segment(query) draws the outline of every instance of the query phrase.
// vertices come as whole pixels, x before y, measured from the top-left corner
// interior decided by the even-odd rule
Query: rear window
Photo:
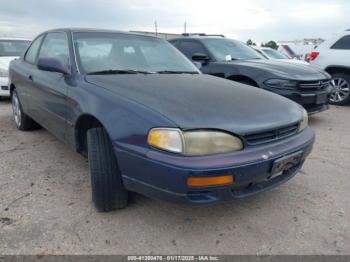
[[[0,57],[11,56],[19,56],[23,54],[29,45],[30,43],[30,41],[17,40],[0,40]]]
[[[331,48],[332,49],[349,50],[350,50],[350,35],[346,35],[348,36],[345,36],[338,40]]]

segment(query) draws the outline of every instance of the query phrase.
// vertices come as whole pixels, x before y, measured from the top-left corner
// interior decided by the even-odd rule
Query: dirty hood
[[[197,129],[204,128],[224,130],[241,135],[291,124],[301,121],[302,115],[302,108],[295,103],[281,96],[256,88],[207,75],[197,74],[193,75],[185,74],[170,75],[156,74],[143,75],[138,73],[130,75],[89,75],[84,79],[90,83],[119,95],[133,100],[158,112],[172,121],[179,127],[183,129]]]

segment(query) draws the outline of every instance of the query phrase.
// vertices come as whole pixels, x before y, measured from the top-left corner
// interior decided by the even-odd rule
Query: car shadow
[[[11,98],[9,97],[1,97],[0,99],[0,103],[6,104],[10,104],[11,102]]]
[[[328,120],[323,117],[319,115],[313,115],[309,117],[309,123],[311,127],[322,125],[326,122],[328,122],[326,121]]]

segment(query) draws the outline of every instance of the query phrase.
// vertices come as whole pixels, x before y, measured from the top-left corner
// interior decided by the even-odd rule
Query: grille
[[[304,81],[299,83],[299,89],[305,90],[306,91],[311,90],[309,91],[323,90],[327,88],[330,84],[330,80],[322,80],[318,81]]]
[[[264,143],[281,139],[286,138],[293,135],[297,133],[299,128],[299,124],[293,124],[295,125],[291,125],[281,128],[268,131],[259,133],[246,135],[245,138],[248,144],[253,145]]]
[[[1,86],[1,90],[8,90],[8,86]]]

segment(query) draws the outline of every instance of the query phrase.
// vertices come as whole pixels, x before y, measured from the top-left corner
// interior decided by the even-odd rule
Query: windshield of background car
[[[107,70],[129,70],[153,72],[167,71],[199,73],[198,69],[181,53],[169,43],[161,39],[150,37],[137,35],[117,33],[95,32],[81,32],[73,34],[73,39],[76,52],[77,60],[81,70],[85,73],[89,73]]]
[[[251,48],[248,46],[238,41],[227,39],[203,39],[202,41],[207,48],[211,51],[217,61],[227,61],[227,57],[230,56],[234,60],[239,59],[237,60],[258,59],[265,59]]]
[[[263,52],[264,52],[270,57],[274,59],[288,59],[288,58],[279,52],[275,50],[268,49],[264,49]]]
[[[17,40],[0,40],[0,57],[4,57],[9,56],[9,57],[14,56],[19,56],[23,54],[29,45],[30,43],[30,41]]]

